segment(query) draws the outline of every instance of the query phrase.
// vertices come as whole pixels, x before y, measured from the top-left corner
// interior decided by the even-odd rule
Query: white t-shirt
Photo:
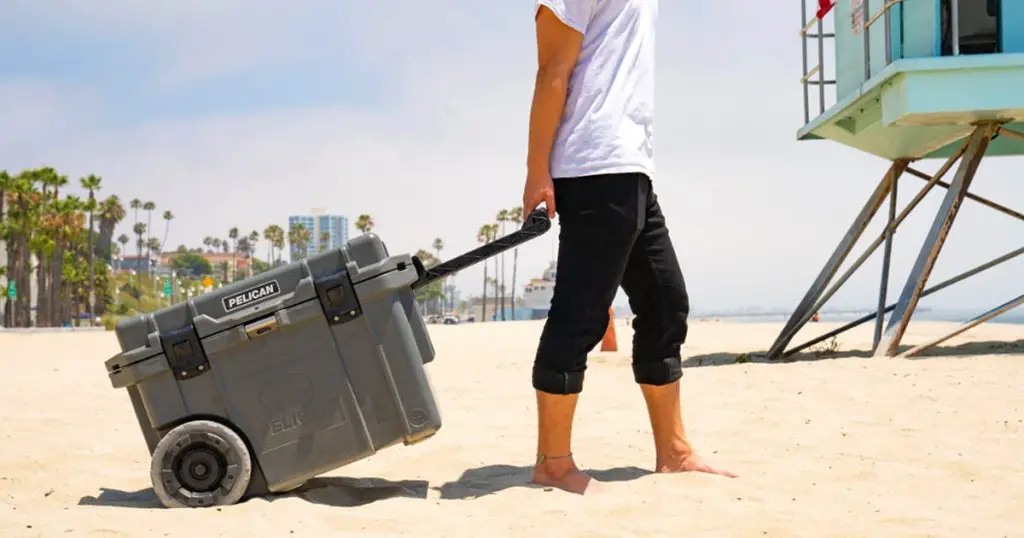
[[[584,35],[578,60],[569,82],[567,101],[552,151],[550,169],[552,177],[574,177],[599,174],[639,172],[654,176],[653,150],[655,31],[659,0],[536,0],[536,10],[545,5],[565,24]]]

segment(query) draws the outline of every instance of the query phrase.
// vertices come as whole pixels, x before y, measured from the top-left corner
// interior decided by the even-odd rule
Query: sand
[[[735,361],[737,353],[766,349],[780,325],[694,321],[683,385],[686,422],[697,447],[711,460],[740,474],[737,479],[692,475],[652,475],[652,438],[638,389],[632,384],[628,358],[629,329],[619,323],[620,352],[593,354],[577,423],[574,449],[581,464],[609,482],[603,495],[579,497],[526,485],[534,451],[534,398],[529,382],[532,353],[541,325],[535,322],[494,323],[431,328],[439,358],[429,367],[446,422],[440,434],[422,444],[391,449],[313,480],[296,493],[217,509],[173,510],[159,508],[148,479],[149,458],[125,392],[110,388],[101,362],[117,351],[113,333],[0,335],[0,532],[0,536],[180,537],[393,536],[694,536],[707,537],[1024,536],[1024,326],[990,324],[964,334],[948,345],[978,342],[917,360],[864,359],[872,331],[867,325],[839,338],[839,357],[774,364]],[[905,342],[913,345],[952,326],[939,323],[915,323]],[[830,328],[822,322],[806,333]]]

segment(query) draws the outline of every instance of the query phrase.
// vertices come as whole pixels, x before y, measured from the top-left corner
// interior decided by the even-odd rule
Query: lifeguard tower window
[[[953,55],[953,33],[955,29],[959,35],[959,54],[991,54],[1000,52],[1000,16],[1002,0],[958,0],[956,3],[959,10],[956,27],[952,23],[953,0],[941,0],[942,55]]]

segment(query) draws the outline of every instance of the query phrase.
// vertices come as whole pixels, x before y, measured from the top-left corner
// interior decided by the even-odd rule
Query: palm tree
[[[143,210],[147,212],[147,223],[146,227],[147,231],[146,244],[148,245],[150,241],[150,235],[152,230],[151,223],[152,213],[156,208],[155,202],[148,201],[143,204]],[[148,249],[147,254],[147,258],[152,258],[152,251]]]
[[[488,242],[493,242],[498,238],[499,230],[498,224],[494,223],[488,225]],[[499,264],[500,256],[494,259],[494,265],[495,267],[494,272],[495,276],[492,280],[496,283],[500,281],[498,280],[499,272]],[[499,298],[497,285],[495,286],[494,295],[496,306]],[[497,321],[497,311],[495,311],[495,321]]]
[[[13,191],[14,180],[6,170],[0,170],[0,240],[4,240],[4,246],[7,256],[11,255],[12,237],[11,231],[14,227],[9,228],[5,216],[6,203],[7,195]],[[0,326],[10,327],[14,308],[11,300],[8,299],[8,288],[14,280],[15,275],[11,268],[14,260],[8,257],[8,266],[0,267],[0,275],[5,277],[5,287],[0,289],[0,300],[6,301],[3,313],[3,318],[0,322]]]
[[[138,213],[143,204],[139,198],[135,198],[130,201],[129,206],[134,211],[133,222],[133,231],[136,235],[136,245],[142,242],[138,226]],[[137,255],[139,258],[136,262],[136,286],[137,290],[141,290],[141,246],[137,250]],[[140,303],[141,305],[141,296],[139,296]]]
[[[41,170],[25,170],[14,176],[5,173],[0,184],[4,193],[3,199],[5,204],[4,215],[5,221],[0,223],[0,231],[6,240],[8,265],[7,270],[8,286],[16,288],[16,294],[13,300],[8,300],[4,313],[4,325],[8,327],[29,327],[31,323],[31,259],[34,236],[39,234],[40,213],[44,200],[43,193],[35,188],[40,178]]]
[[[120,255],[123,255],[124,252],[126,252],[127,244],[129,243],[130,239],[127,234],[121,234],[117,239],[118,243],[122,245],[120,249]],[[118,270],[120,270],[122,265],[120,262],[118,265]]]
[[[268,253],[267,262],[272,268],[274,265],[274,249],[275,247],[274,240],[276,236],[276,225],[271,224],[271,225],[266,226],[263,232],[263,239],[268,242]]]
[[[163,213],[162,217],[165,222],[165,234],[163,240],[161,244],[165,247],[168,245],[169,229],[170,222],[175,218],[172,212],[166,209]]]
[[[254,230],[249,233],[247,248],[248,246],[247,259],[249,260],[248,269],[248,276],[250,277],[254,274],[253,271],[254,267],[253,260],[255,259],[258,246],[258,242],[260,238],[260,233]]]
[[[487,303],[487,286],[489,282],[488,273],[488,267],[486,261],[483,265],[484,271],[482,297],[482,305],[481,322],[486,321]],[[492,231],[491,229],[492,225],[486,224],[481,226],[477,234],[477,241],[482,244],[488,244],[491,240]]]
[[[515,247],[513,257],[513,267],[511,287],[511,309],[512,319],[516,321],[516,292],[517,294],[516,282],[518,259],[518,247]],[[515,224],[518,230],[523,222],[523,209],[520,205],[509,210],[509,221]]]
[[[114,241],[114,233],[117,225],[122,222],[126,215],[125,208],[117,195],[112,194],[101,202],[99,206],[99,239],[97,247],[97,251],[108,264],[112,259],[112,253],[111,248]]]
[[[147,248],[151,251],[160,251],[163,245],[161,243],[159,239],[154,237],[150,237],[146,244]]]
[[[326,231],[320,231],[319,241],[318,252],[324,252],[327,248],[330,238],[330,232]]]
[[[355,225],[358,230],[363,234],[369,233],[375,227],[375,223],[371,215],[367,214],[360,214]]]
[[[5,214],[5,204],[7,193],[10,188],[12,179],[6,170],[0,170],[0,240],[3,240],[4,249],[6,250],[6,241],[8,238],[8,233],[6,229]],[[4,277],[5,282],[5,286],[0,288],[0,300],[9,303],[7,296],[9,282],[7,265],[0,267],[0,277]],[[0,327],[7,327],[7,312],[12,309],[6,303],[3,312],[3,318],[0,322]]]
[[[273,225],[273,237],[271,242],[276,252],[276,258],[273,263],[273,265],[280,265],[281,262],[280,257],[285,247],[286,241],[286,235],[283,228],[277,225]]]
[[[94,235],[93,225],[94,213],[97,207],[95,196],[95,192],[100,190],[102,179],[94,175],[90,175],[80,179],[81,184],[84,189],[88,191],[88,201],[86,207],[89,213],[88,229],[88,253],[89,281],[89,300],[87,306],[87,310],[91,324],[94,317],[95,287],[95,273],[93,265],[94,246],[93,233]]]
[[[442,238],[438,237],[432,241],[432,247],[435,253],[436,259],[439,263],[441,260],[441,252],[444,247],[444,242]],[[442,292],[444,289],[444,285],[447,279],[443,279],[441,286]],[[444,309],[444,305],[442,305],[442,310]]]
[[[89,302],[87,305],[89,316],[89,324],[92,325],[92,321],[95,310],[96,278],[96,274],[92,265],[92,255],[95,248],[92,241],[92,218],[96,208],[96,191],[101,190],[102,178],[90,174],[80,179],[82,183],[82,188],[89,192],[89,200],[86,204],[86,208],[89,212],[89,248],[88,252],[89,276]]]
[[[136,266],[136,274],[137,278],[136,287],[136,294],[138,301],[138,307],[141,312],[141,275],[143,270],[142,265],[142,250],[146,243],[142,237],[145,232],[146,234],[147,226],[143,223],[136,223],[133,227],[133,231],[136,236],[137,259]],[[149,264],[147,259],[146,268],[148,274]]]
[[[505,295],[504,291],[505,285],[505,255],[503,251],[496,262],[496,264],[500,262],[500,271],[498,278],[502,291],[500,298],[500,308],[502,321],[506,321],[505,306]],[[496,216],[496,220],[500,228],[500,237],[504,237],[506,233],[505,227],[507,222],[509,222],[509,211],[506,209],[501,209]]]
[[[289,230],[288,239],[297,260],[305,258],[308,252],[308,246],[311,239],[311,232],[302,224],[297,224]]]
[[[161,250],[162,246],[159,239],[155,237],[151,237],[147,240],[146,245],[147,251],[150,253],[155,251],[159,253]],[[150,271],[149,274],[154,293],[157,289],[157,276],[154,271]],[[158,303],[159,305],[159,298],[162,295],[156,295]],[[151,258],[151,253],[148,257]]]
[[[283,228],[275,224],[267,226],[263,233],[263,238],[268,241],[268,264],[272,267],[276,265],[279,258],[280,252],[283,249],[285,240]],[[275,258],[275,250],[279,254]]]
[[[232,273],[231,282],[237,280],[237,272],[236,257],[238,250],[238,245],[239,231],[237,227],[232,227],[229,231],[228,236],[232,243],[230,251],[232,255]],[[224,252],[227,252],[226,248]]]
[[[70,315],[70,306],[65,287],[71,284],[64,279],[65,253],[74,249],[72,242],[76,233],[84,227],[84,216],[77,213],[85,206],[77,196],[70,195],[60,200],[60,190],[69,183],[68,178],[57,173],[53,168],[45,167],[42,174],[44,186],[50,186],[48,210],[49,218],[56,219],[50,223],[50,236],[45,250],[50,259],[47,265],[49,276],[41,275],[45,285],[46,294],[42,293],[43,288],[41,285],[39,296],[46,296],[46,314],[41,316],[37,304],[37,324],[40,319],[48,321],[51,326],[57,326]],[[37,270],[37,281],[40,275],[45,271]]]

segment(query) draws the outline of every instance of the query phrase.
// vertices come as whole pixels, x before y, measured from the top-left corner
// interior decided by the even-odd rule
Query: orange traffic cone
[[[609,307],[609,322],[605,333],[602,340],[601,347],[601,352],[612,352],[617,351],[617,342],[614,323],[614,311],[613,307]]]

